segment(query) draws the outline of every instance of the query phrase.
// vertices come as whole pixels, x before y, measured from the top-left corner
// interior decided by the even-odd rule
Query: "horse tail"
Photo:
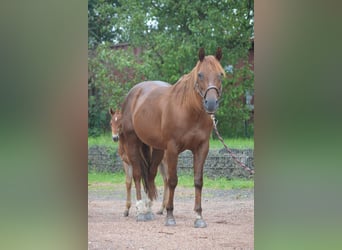
[[[152,162],[152,156],[151,147],[143,143],[141,148],[140,153],[142,160],[140,163],[141,169],[142,180],[144,189],[150,200],[154,200],[157,196],[157,192],[154,180],[149,180],[150,170],[150,169]]]

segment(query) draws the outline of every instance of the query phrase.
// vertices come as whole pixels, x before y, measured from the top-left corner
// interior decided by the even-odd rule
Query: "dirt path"
[[[135,195],[132,196],[134,202],[128,217],[123,217],[123,213],[125,205],[125,190],[124,185],[94,185],[89,187],[88,196],[88,249],[210,249],[253,249],[254,241],[254,190],[213,190],[203,189],[202,202],[203,216],[208,225],[208,228],[194,228],[195,213],[193,212],[194,202],[194,188],[176,188],[174,207],[174,214],[177,225],[174,227],[164,227],[165,212],[163,216],[155,214],[155,220],[146,222],[136,222],[135,217]],[[160,208],[162,196],[162,188],[159,188],[159,196],[153,205],[153,211],[155,212]],[[135,193],[134,187],[131,191]]]

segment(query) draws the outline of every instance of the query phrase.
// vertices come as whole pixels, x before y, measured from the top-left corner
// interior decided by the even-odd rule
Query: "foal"
[[[119,147],[118,152],[122,160],[125,173],[126,177],[126,207],[124,212],[124,216],[127,217],[129,214],[129,210],[131,206],[131,190],[133,174],[132,167],[127,156],[126,151],[127,151],[124,147],[124,143],[120,142],[120,136],[121,124],[121,120],[122,114],[120,110],[113,111],[111,107],[109,111],[111,118],[110,122],[112,133],[112,140],[115,142],[119,142]],[[156,213],[162,215],[165,209],[168,198],[168,189],[166,171],[167,171],[164,159],[159,166],[159,170],[164,182],[164,188],[163,201],[161,207]],[[137,200],[141,200],[141,176],[137,176],[137,178],[134,178],[136,190],[136,194]],[[150,215],[139,215],[140,210],[136,212],[138,212],[137,220],[148,220]],[[145,204],[137,204],[137,210],[141,209],[141,206],[146,206]],[[151,204],[147,204],[148,208]]]

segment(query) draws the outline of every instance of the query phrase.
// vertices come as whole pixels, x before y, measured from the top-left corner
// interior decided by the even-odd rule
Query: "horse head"
[[[111,107],[109,111],[109,112],[111,116],[110,127],[111,125],[112,135],[112,140],[115,142],[117,142],[119,139],[120,130],[121,120],[122,115],[120,110],[113,111]]]
[[[215,113],[219,105],[219,99],[222,93],[222,78],[224,77],[225,73],[220,63],[222,56],[222,52],[221,48],[217,48],[215,57],[213,56],[206,56],[203,47],[199,51],[199,61],[197,67],[197,79],[195,83],[195,87],[202,98],[204,108],[207,113],[211,114]]]

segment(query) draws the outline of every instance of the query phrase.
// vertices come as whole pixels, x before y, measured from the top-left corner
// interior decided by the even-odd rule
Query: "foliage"
[[[121,5],[118,0],[88,0],[88,48],[93,49],[103,42],[107,41],[112,43],[113,39],[120,41],[118,42],[123,42],[125,40],[118,40],[118,38],[122,32],[115,23],[117,16],[117,7],[120,7]]]
[[[93,52],[93,58],[89,59],[89,84],[92,91],[89,96],[89,129],[98,133],[106,128],[109,120],[106,116],[109,105],[117,106],[130,87],[144,79],[159,80],[174,83],[183,75],[189,72],[196,64],[199,47],[204,47],[207,54],[213,54],[219,45],[223,50],[223,58],[221,63],[224,67],[238,64],[242,67],[233,67],[224,82],[224,93],[219,110],[217,114],[219,131],[226,136],[244,136],[244,121],[248,119],[249,113],[241,98],[247,90],[253,90],[254,75],[248,64],[248,52],[251,46],[251,39],[254,35],[254,0],[226,0],[222,1],[214,0],[182,0],[178,1],[162,0],[143,1],[137,0],[102,0],[98,1],[90,0],[88,4],[89,50]],[[139,58],[134,57],[132,51],[114,51],[108,44],[129,43],[131,48],[142,48]],[[114,72],[120,72],[120,79],[115,77]],[[127,71],[129,67],[133,71]]]
[[[144,71],[141,64],[137,64],[134,55],[131,50],[112,50],[108,44],[104,44],[97,47],[88,57],[88,110],[88,121],[89,135],[98,135],[109,129],[109,124],[110,116],[108,112],[110,107],[114,109],[120,108],[120,105],[123,101],[124,96],[135,83],[141,81],[143,78]]]

